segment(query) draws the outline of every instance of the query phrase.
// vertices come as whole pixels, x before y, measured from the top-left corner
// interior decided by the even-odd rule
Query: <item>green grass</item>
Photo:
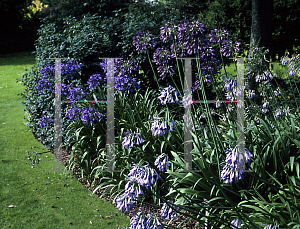
[[[69,172],[60,173],[58,172],[45,172],[54,169],[54,158],[53,154],[34,138],[33,134],[29,132],[29,128],[24,125],[25,112],[23,110],[22,99],[18,94],[24,91],[25,86],[16,81],[26,70],[30,70],[31,66],[35,64],[34,56],[28,52],[18,53],[0,56],[0,130],[1,134],[0,143],[0,169],[1,173],[0,186],[0,225],[1,229],[8,228],[39,228],[101,228],[105,229],[110,228],[124,227],[129,224],[130,220],[122,213],[111,204],[101,199],[87,189]],[[41,159],[38,166],[34,165],[33,169],[28,157],[27,153],[38,152]],[[65,167],[61,162],[61,168]],[[13,204],[16,207],[8,207]]]

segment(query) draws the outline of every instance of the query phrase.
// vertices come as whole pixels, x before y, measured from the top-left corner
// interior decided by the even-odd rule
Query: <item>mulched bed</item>
[[[142,211],[147,214],[150,213],[158,217],[159,221],[163,224],[168,224],[169,221],[159,216],[160,210],[160,208],[154,207],[149,205],[145,205],[139,206],[135,204],[133,204],[133,205],[129,211],[123,213],[129,218],[130,218],[136,214],[137,212]],[[178,225],[182,222],[187,219],[187,217],[183,215],[178,215],[177,217],[173,218],[172,222],[169,225],[173,227],[173,228],[188,229],[203,229],[206,227],[202,226],[194,226],[197,222],[193,220],[188,223],[186,222],[182,223],[178,228]],[[73,170],[73,175],[88,189],[92,191],[96,190],[95,189],[99,184],[99,183],[95,185],[91,186],[87,180],[86,178],[81,179],[81,170],[82,168],[77,165],[76,164]],[[64,148],[61,149],[62,155],[62,160],[59,160],[64,163],[64,164],[67,169],[67,162],[71,154],[71,151],[68,151]],[[100,199],[103,199],[108,202],[112,203],[116,208],[117,204],[110,200],[110,194],[106,194]],[[98,189],[95,193],[99,198],[104,192],[104,190],[100,190]],[[35,137],[39,142],[43,144],[44,140],[40,138],[33,133]],[[56,156],[53,151],[54,150],[50,150],[54,155],[58,160],[57,154]]]

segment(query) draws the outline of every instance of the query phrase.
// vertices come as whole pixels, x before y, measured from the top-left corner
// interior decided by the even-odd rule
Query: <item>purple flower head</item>
[[[82,98],[83,97],[91,93],[84,92],[82,88],[69,88],[69,97],[71,101],[80,101]]]
[[[131,220],[130,225],[131,225],[130,229],[163,229],[163,227],[161,223],[159,221],[157,217],[154,217],[150,214],[149,213],[146,217],[142,212],[138,212],[136,215],[131,218]]]
[[[70,87],[73,85],[69,85],[62,83],[61,86],[61,95],[68,96],[69,94]]]
[[[243,223],[243,220],[236,219],[232,221],[231,224],[235,226],[231,226],[231,228],[242,228],[241,224]]]
[[[216,57],[216,55],[207,38],[204,33],[204,25],[198,21],[194,21],[190,22],[187,20],[180,24],[174,25],[169,22],[162,27],[160,33],[160,39],[165,43],[171,41],[172,43],[169,50],[165,48],[159,48],[155,51],[154,56],[154,62],[158,65],[157,69],[161,76],[163,80],[168,74],[172,75],[175,71],[169,63],[171,58],[174,62],[176,57],[184,57],[188,55],[196,55],[200,60],[201,75],[204,79],[204,82],[212,82],[211,76],[217,73],[221,67],[220,62]],[[192,88],[193,92],[200,88],[200,84],[199,75],[196,75],[196,80]]]
[[[238,42],[233,43],[233,41],[229,39],[229,33],[224,29],[215,29],[210,31],[212,32],[209,34],[210,38],[210,40],[209,41],[213,43],[219,43],[221,46],[221,50],[222,55],[227,57],[231,56],[233,52],[238,52],[240,49],[239,45],[242,43]]]
[[[284,116],[286,114],[287,116],[287,112],[288,113],[286,109],[282,109],[284,108],[282,106],[275,109],[277,110],[273,112],[275,112],[275,117],[277,118],[281,116]]]
[[[156,171],[148,166],[148,164],[144,165],[145,166],[140,166],[137,164],[133,163],[133,166],[131,166],[132,170],[131,168],[129,175],[128,173],[128,180],[132,181],[136,181],[139,185],[146,187],[147,189],[155,183],[157,179],[161,178],[160,177]],[[156,175],[156,179],[154,178]]]
[[[150,121],[152,122],[151,132],[152,131],[153,136],[161,135],[159,136],[161,136],[167,133],[169,132],[167,131],[173,131],[172,126],[172,124],[174,128],[175,123],[172,119],[170,123],[169,122],[170,129],[168,130],[167,126],[166,121],[164,121],[160,124],[158,120],[160,118],[154,118],[154,121]]]
[[[96,87],[96,86],[100,85],[101,80],[103,80],[103,79],[100,74],[93,74],[93,76],[92,74],[87,82],[89,84],[89,88],[91,89],[95,89]]]
[[[280,60],[282,65],[287,65],[289,61],[288,58],[289,57],[281,57],[281,59]]]
[[[150,35],[148,29],[147,32],[139,32],[136,37],[135,35],[133,38],[133,44],[136,48],[136,50],[140,52],[140,51],[148,49],[147,48],[147,46],[155,47],[156,46],[156,42],[154,41],[154,37],[151,33]]]
[[[66,117],[73,121],[77,121],[79,118],[80,116],[81,121],[84,122],[85,125],[90,124],[91,126],[94,122],[98,122],[106,115],[104,115],[94,108],[90,107],[83,108],[75,106],[71,108],[69,108],[66,112]]]
[[[165,105],[167,104],[165,103],[173,103],[178,102],[179,102],[178,95],[178,93],[175,88],[173,88],[170,84],[169,87],[165,88],[161,90],[161,94],[158,98],[160,99],[162,104]],[[173,99],[172,95],[175,96],[175,102],[174,101],[174,99]],[[175,91],[174,92],[174,93],[171,92]]]
[[[140,86],[140,82],[136,80],[138,79],[136,78],[131,78],[130,75],[137,71],[138,71],[138,65],[135,60],[131,59],[129,60],[125,60],[126,58],[121,59],[123,60],[114,60],[114,87],[117,91],[124,92],[128,95],[129,91],[134,92],[136,86],[137,90]],[[107,85],[107,75],[108,77],[107,69],[108,71],[107,64],[107,60],[105,59],[103,63],[100,63],[101,68],[106,72],[106,76],[102,79],[104,79],[104,85]]]
[[[61,63],[61,75],[64,76],[68,76],[72,81],[74,78],[74,74],[82,70],[82,64],[74,61],[72,61],[65,63]],[[49,64],[48,64],[42,68],[41,68],[40,72],[42,76],[49,78],[54,78],[55,74],[55,63],[51,65]]]
[[[234,88],[236,88],[236,79],[233,79],[225,77],[224,84],[225,82],[224,88],[225,90],[229,92],[229,91],[233,91]]]
[[[99,112],[101,111],[95,110],[96,109],[90,107],[86,107],[86,108],[81,110],[81,119],[84,123],[85,125],[89,123],[91,125],[95,122],[99,122],[105,115]]]
[[[61,66],[62,70],[61,74],[64,75],[68,76],[69,79],[73,80],[76,72],[78,72],[82,70],[82,63],[78,63],[74,61],[72,61],[65,63],[61,63]]]
[[[42,76],[42,77],[39,81],[37,86],[36,87],[38,90],[39,94],[45,93],[45,92],[47,89],[51,91],[52,91],[54,86],[54,82],[50,81],[47,77],[48,76]]]
[[[123,147],[127,149],[130,148],[132,148],[134,144],[137,144],[138,145],[145,141],[144,139],[140,137],[141,134],[137,132],[132,133],[132,132],[131,128],[130,131],[125,132],[125,136],[126,135],[123,139],[125,140],[122,143]],[[134,140],[134,139],[136,139],[135,143]]]
[[[73,121],[74,121],[78,120],[80,113],[81,115],[81,110],[83,110],[79,107],[75,106],[76,107],[69,108],[66,112],[66,117]]]
[[[162,43],[166,43],[168,39],[169,38],[170,38],[173,31],[173,27],[174,25],[169,22],[167,22],[164,27],[161,27],[160,30],[160,39],[164,42]]]
[[[226,153],[227,153],[225,162],[227,164],[223,165],[223,169],[221,173],[221,179],[226,181],[224,182],[227,183],[232,183],[233,181],[237,181],[238,179],[242,179],[242,174],[244,173],[243,168],[245,163],[249,163],[251,158],[253,156],[248,149],[245,149],[245,153],[240,155],[237,146],[233,149],[231,147],[226,149]]]
[[[246,97],[250,99],[254,98],[255,96],[255,90],[250,90],[246,92]]]
[[[255,77],[256,81],[256,82],[260,82],[264,81],[268,82],[273,79],[276,75],[273,73],[274,76],[271,75],[273,74],[268,71],[264,71],[263,73],[258,75]]]
[[[268,108],[269,106],[269,102],[267,101],[264,102],[265,101],[261,101],[265,103],[263,103],[262,107],[264,108]]]
[[[42,128],[49,125],[49,122],[54,122],[54,119],[51,119],[50,116],[43,116],[39,122],[39,127]]]
[[[274,91],[275,96],[279,96],[281,93],[281,91],[279,87]]]
[[[127,211],[131,210],[130,209],[133,205],[133,199],[131,195],[130,196],[126,196],[123,194],[124,195],[119,195],[116,200],[117,204],[117,206],[116,207],[122,212]]]
[[[168,155],[165,155],[164,153],[162,154],[156,158],[155,162],[154,163],[157,167],[159,170],[160,171],[166,171],[168,166],[170,166],[169,162],[168,161],[169,157],[168,159]]]
[[[121,212],[128,211],[129,211],[133,204],[133,200],[144,194],[141,188],[141,186],[142,185],[138,184],[132,180],[130,180],[126,183],[125,188],[125,192],[121,195],[118,196],[116,202],[117,200],[117,207]]]
[[[170,207],[165,203],[164,203],[162,207],[160,213],[161,211],[161,217],[165,218],[163,219],[167,219],[169,220],[177,216],[178,207],[174,206],[174,209]]]

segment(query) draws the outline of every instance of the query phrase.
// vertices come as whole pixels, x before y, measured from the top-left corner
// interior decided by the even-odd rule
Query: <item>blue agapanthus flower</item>
[[[161,94],[158,98],[160,99],[162,104],[165,105],[167,104],[165,103],[175,103],[179,102],[178,96],[178,92],[174,90],[176,89],[174,88],[170,85],[168,85],[170,86],[161,90]],[[175,96],[175,102],[173,98],[173,97]],[[172,93],[173,92],[175,93]]]
[[[43,116],[39,122],[39,127],[42,128],[49,125],[49,122],[54,122],[54,118],[53,120],[50,116]]]
[[[230,148],[231,149],[226,148],[227,155],[225,160],[226,164],[222,165],[223,169],[221,173],[221,179],[226,181],[224,182],[227,183],[231,183],[238,180],[243,178],[243,172],[244,174],[243,168],[245,168],[245,164],[243,163],[249,163],[251,159],[253,156],[248,149],[245,149],[245,153],[241,155],[242,157],[238,157],[240,156],[237,146],[234,149]]]
[[[243,220],[236,219],[231,222],[231,224],[234,225],[230,227],[232,228],[236,228],[234,229],[239,228],[244,228],[240,225],[243,223]]]
[[[177,214],[178,208],[174,206],[173,207],[173,208],[168,206],[166,203],[163,203],[163,205],[160,212],[161,212],[161,216],[165,219],[168,219],[169,220],[177,216]]]
[[[132,132],[131,128],[129,131],[125,132],[125,136],[126,135],[123,139],[124,139],[122,143],[123,147],[127,149],[130,148],[132,148],[134,144],[137,144],[138,145],[145,141],[141,136],[141,134],[137,132],[132,133]]]
[[[168,155],[165,155],[164,153],[162,154],[156,158],[155,162],[154,163],[157,167],[159,170],[160,171],[166,171],[168,166],[170,166],[169,162],[168,161]]]

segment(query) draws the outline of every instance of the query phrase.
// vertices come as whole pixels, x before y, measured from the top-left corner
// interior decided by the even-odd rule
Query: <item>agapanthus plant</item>
[[[247,191],[242,196],[233,189],[238,182],[233,181],[242,180],[244,172],[240,170],[253,157],[254,164],[261,159],[258,154],[262,152],[267,153],[274,151],[276,145],[280,149],[279,141],[264,144],[263,147],[274,146],[271,150],[259,149],[259,141],[256,149],[250,141],[246,142],[251,148],[251,152],[246,148],[241,161],[236,149],[223,150],[223,142],[228,138],[234,139],[235,135],[229,131],[225,137],[217,134],[212,119],[212,115],[218,113],[205,106],[206,112],[199,114],[197,119],[194,114],[188,117],[184,116],[188,124],[196,124],[192,134],[198,129],[207,129],[197,120],[204,117],[208,120],[207,125],[210,130],[210,135],[194,137],[193,163],[201,172],[177,173],[173,170],[184,167],[182,159],[181,145],[172,138],[180,127],[174,120],[169,121],[165,120],[160,123],[157,117],[152,117],[145,121],[153,119],[151,128],[143,132],[157,137],[158,142],[152,142],[154,147],[149,149],[162,148],[162,139],[168,144],[173,140],[173,147],[178,153],[170,160],[162,154],[156,158],[154,164],[161,172],[167,170],[168,164],[172,165],[168,178],[164,180],[164,185],[169,187],[169,194],[178,193],[174,200],[187,193],[183,207],[187,207],[192,212],[190,216],[201,222],[200,216],[210,220],[216,227],[226,225],[230,228],[230,222],[227,222],[230,216],[230,210],[221,213],[219,204],[225,209],[235,209],[231,212],[238,211],[240,206],[236,203],[240,200],[247,201],[253,197],[245,198]],[[198,56],[200,65],[193,91],[197,88],[204,90],[203,83],[211,83],[220,68],[220,64],[212,44],[219,44],[221,56],[226,57],[238,51],[239,44],[229,41],[227,32],[223,30],[213,30],[209,39],[204,34],[204,26],[197,21],[193,22],[185,21],[181,24],[175,25],[171,23],[166,24],[161,30],[161,40],[167,45],[163,47],[158,47],[153,56],[158,72],[163,79],[171,78],[176,74],[180,74],[173,65],[177,57]],[[117,198],[118,208],[122,211],[129,210],[135,200],[139,199],[144,194],[143,190],[154,190],[153,186],[160,177],[155,169],[151,168],[149,164],[142,166],[134,164],[128,176],[124,194]],[[267,86],[268,90],[250,90],[246,97],[247,102],[255,97],[260,99],[258,95],[265,97],[261,106],[251,106],[260,110],[260,113],[264,113],[265,109],[272,110],[272,103],[268,92],[272,89],[271,81],[275,78],[274,74],[262,69],[258,72],[252,67],[248,73],[256,77],[256,82],[262,87]],[[115,61],[115,88],[122,91],[136,86],[130,78],[137,70],[137,65],[132,59],[126,62]],[[159,98],[161,104],[174,103],[175,107],[182,102],[185,108],[192,107],[193,102],[191,94],[179,101],[183,97],[180,90],[175,91],[175,86],[168,85]],[[235,101],[238,95],[235,79],[231,79],[226,76],[222,91],[228,92],[225,95],[227,100]],[[154,46],[152,42],[150,33],[145,33],[143,39],[140,33],[133,42],[138,51],[144,50]],[[143,142],[145,137],[141,138],[138,133],[127,132],[127,137],[122,145],[125,148],[130,148]],[[140,214],[132,219],[132,227],[151,227],[149,221]],[[203,215],[203,208],[199,207],[199,200],[204,196],[210,199],[208,210],[211,215]],[[105,78],[98,74],[92,76],[88,82],[92,90]],[[227,113],[223,118],[235,109],[235,104],[226,104]],[[165,217],[172,215],[165,213],[176,209],[175,205],[170,209],[163,208]],[[246,218],[251,214],[247,212],[243,222],[248,225],[251,220]],[[241,220],[236,220],[231,223],[237,227],[241,225]],[[249,123],[255,117],[248,111]],[[76,108],[68,116],[76,117]],[[174,187],[170,181],[172,176],[176,178]],[[220,172],[220,164],[225,161],[224,169]],[[105,63],[101,65],[106,73],[107,67]],[[276,111],[275,116],[281,116],[281,111]],[[272,96],[280,93],[276,89],[276,93],[272,90]],[[292,63],[289,67],[294,71],[295,67]],[[237,196],[237,198],[231,198],[228,193]],[[165,134],[171,132],[170,136],[168,140]],[[246,186],[248,181],[244,179],[242,183]],[[261,65],[259,61],[252,65]],[[268,117],[272,112],[265,112]],[[276,158],[275,154],[268,158]],[[133,137],[137,136],[135,144]],[[162,111],[169,111],[167,107]],[[265,204],[265,200],[258,204]],[[257,182],[257,187],[262,186]],[[190,123],[189,119],[195,121]],[[137,113],[137,118],[141,114]],[[250,182],[255,182],[253,178]],[[161,177],[165,176],[162,172]],[[182,178],[179,183],[179,177]],[[258,216],[253,213],[257,219]],[[180,95],[175,92],[179,91]]]
[[[236,147],[232,149],[232,147],[226,149],[226,161],[225,159],[226,164],[224,165],[223,166],[223,170],[221,173],[221,179],[226,181],[224,182],[227,183],[232,183],[233,181],[237,181],[238,179],[242,179],[245,171],[244,169],[245,167],[245,163],[249,163],[251,158],[253,156],[248,149],[245,149],[245,152],[239,152],[238,147]]]
[[[145,141],[142,137],[141,139],[141,134],[137,132],[132,133],[132,130],[130,130],[126,132],[125,133],[126,136],[123,138],[124,140],[122,143],[123,147],[127,149],[130,148],[132,148],[134,144],[137,144],[138,145]],[[135,142],[134,140],[135,138]]]
[[[133,163],[133,164],[127,178],[125,179],[129,182],[125,185],[125,192],[121,195],[118,196],[116,200],[117,202],[117,208],[121,211],[129,211],[133,204],[134,199],[135,199],[144,194],[141,188],[142,187],[146,187],[144,188],[149,189],[160,177],[156,171],[156,170],[150,168],[148,164],[141,166],[138,164]]]

